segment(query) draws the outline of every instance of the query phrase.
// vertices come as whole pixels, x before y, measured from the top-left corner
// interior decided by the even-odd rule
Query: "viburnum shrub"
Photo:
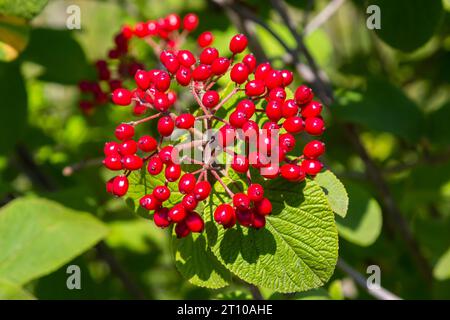
[[[323,284],[333,272],[337,253],[337,236],[332,209],[321,187],[312,180],[324,169],[320,158],[325,152],[325,145],[320,138],[325,130],[321,102],[314,100],[314,92],[307,85],[301,85],[290,91],[294,78],[292,71],[274,68],[269,62],[258,62],[248,50],[248,40],[245,34],[237,34],[230,38],[227,52],[220,52],[214,45],[214,35],[209,31],[201,32],[197,39],[197,50],[187,50],[182,47],[187,35],[196,29],[199,22],[196,15],[188,14],[182,19],[174,13],[162,19],[124,27],[115,38],[116,47],[109,52],[109,59],[120,59],[117,76],[132,76],[135,85],[125,89],[103,62],[97,62],[99,80],[108,81],[112,102],[119,107],[131,107],[139,118],[118,124],[115,130],[115,140],[106,142],[104,149],[104,167],[118,173],[106,183],[106,190],[114,196],[131,198],[135,208],[161,228],[173,227],[177,239],[191,239],[177,244],[176,260],[180,271],[196,284],[215,288],[223,286],[230,271],[249,282],[284,292],[300,291]],[[143,39],[152,47],[161,64],[145,69],[128,55],[128,42],[133,36]],[[94,92],[96,102],[99,98],[98,84],[82,82],[80,88]],[[191,109],[181,108],[175,92],[180,96],[189,96],[184,104],[192,104]],[[255,274],[247,276],[246,265]],[[201,260],[189,265],[194,256]],[[157,134],[152,134],[148,127],[156,128]],[[292,259],[283,268],[284,259]],[[237,251],[229,256],[226,250]]]

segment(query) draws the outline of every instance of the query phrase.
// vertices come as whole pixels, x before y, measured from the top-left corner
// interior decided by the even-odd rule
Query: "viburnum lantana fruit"
[[[307,176],[314,177],[322,170],[323,164],[317,159],[325,153],[325,144],[316,138],[326,130],[321,114],[323,106],[315,100],[311,88],[304,85],[299,86],[290,98],[286,87],[293,83],[293,73],[288,70],[277,70],[267,62],[258,64],[253,54],[243,54],[247,50],[248,38],[242,34],[235,35],[229,42],[229,52],[220,52],[212,46],[215,36],[209,31],[202,32],[197,40],[199,52],[180,49],[185,36],[198,27],[198,17],[194,14],[188,14],[182,19],[173,13],[161,20],[138,23],[133,27],[125,26],[115,38],[115,48],[109,52],[109,58],[120,60],[119,70],[109,70],[106,61],[97,63],[99,79],[110,83],[111,100],[115,105],[126,106],[133,105],[135,115],[141,116],[138,120],[119,124],[115,131],[116,141],[106,142],[104,149],[105,158],[104,165],[110,170],[123,172],[107,182],[107,191],[117,196],[125,196],[129,184],[127,178],[131,172],[145,168],[150,176],[157,176],[165,181],[140,196],[140,205],[152,214],[154,222],[158,227],[165,228],[175,224],[175,232],[178,237],[184,237],[193,232],[201,232],[205,229],[202,213],[198,211],[200,202],[209,200],[217,181],[229,195],[229,203],[212,203],[214,220],[225,228],[231,228],[238,223],[242,226],[258,229],[265,227],[266,217],[272,213],[272,205],[262,184],[255,182],[255,174],[259,174],[261,180],[279,178],[294,182],[304,181]],[[133,37],[144,39],[153,47],[163,69],[146,70],[141,64],[129,66],[128,48],[129,40]],[[182,111],[173,107],[177,100],[175,92],[171,88],[176,88],[191,95],[197,107],[194,112]],[[210,149],[215,146],[209,157],[189,158],[191,164],[181,167],[181,161],[187,158],[179,154],[186,149],[206,151]],[[238,192],[233,192],[230,186],[229,169],[244,177],[248,185]],[[176,145],[170,138],[176,130],[184,130],[194,137],[193,141]],[[137,127],[145,123],[152,123],[160,136],[151,136],[148,132],[139,136]],[[215,133],[198,138],[197,123],[204,124],[208,129],[219,128]],[[218,85],[218,79],[229,75],[231,91],[225,93]],[[79,88],[84,92],[97,92],[100,84],[82,82]],[[311,135],[315,139],[303,144],[303,154],[298,155],[301,142],[300,136]],[[134,88],[124,88],[121,84],[125,75],[134,80]],[[238,153],[233,147],[237,139],[248,145],[242,153]],[[221,153],[229,154],[230,161],[224,165],[216,158]],[[178,192],[183,197],[176,203],[170,202],[173,192]],[[240,96],[232,105],[227,104],[235,94]],[[126,63],[128,74],[120,72]],[[225,116],[219,116],[225,107]],[[117,74],[117,78],[111,78],[113,74]]]

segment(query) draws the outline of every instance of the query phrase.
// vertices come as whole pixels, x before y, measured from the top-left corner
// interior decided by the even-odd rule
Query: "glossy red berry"
[[[176,14],[172,13],[173,14],[169,14],[165,19],[166,25],[166,29],[169,31],[174,31],[179,29],[181,25],[181,21],[180,17]]]
[[[134,78],[136,83],[140,89],[145,90],[149,88],[151,83],[151,77],[147,71],[143,70],[139,70],[135,73]]]
[[[256,109],[254,104],[251,100],[247,99],[243,99],[245,100],[241,100],[236,106],[236,110],[244,112],[246,115],[247,119],[250,119],[253,115],[255,113],[255,109]]]
[[[171,193],[168,187],[163,185],[162,185],[155,187],[152,193],[155,198],[160,202],[163,202],[169,199]]]
[[[194,190],[196,182],[196,179],[194,175],[190,173],[185,173],[180,179],[178,184],[178,188],[180,192],[180,193],[185,194],[191,193]]]
[[[219,54],[218,50],[216,48],[210,47],[206,47],[208,48],[203,49],[200,55],[200,60],[201,64],[211,65],[216,58],[218,58]]]
[[[222,126],[219,130],[217,137],[219,145],[224,148],[233,144],[235,140],[236,135],[236,131],[231,125],[225,124],[227,125]]]
[[[251,80],[253,81],[249,81],[245,86],[245,94],[250,97],[258,96],[262,95],[265,91],[266,90],[264,82],[261,80]]]
[[[252,225],[253,219],[253,214],[254,216],[253,210],[248,209],[244,209],[236,208],[236,217],[238,221],[241,225],[245,227],[249,227]]]
[[[110,155],[106,157],[103,161],[104,166],[110,170],[116,171],[121,170],[122,170],[123,166],[122,164],[120,155],[116,154],[117,155]]]
[[[264,191],[263,187],[259,184],[252,184],[248,187],[247,194],[248,196],[251,201],[255,201],[257,202],[262,200],[264,196]]]
[[[212,70],[210,65],[205,64],[201,64],[196,67],[195,68],[192,73],[192,78],[196,81],[204,81],[210,78],[212,74]]]
[[[161,228],[165,228],[169,226],[171,223],[169,220],[168,215],[169,209],[164,207],[162,207],[157,209],[156,209],[154,213],[153,218],[155,225]]]
[[[115,89],[112,94],[112,98],[113,102],[117,105],[126,106],[130,104],[132,99],[132,94],[129,90],[122,88],[117,88],[119,89]]]
[[[279,136],[279,147],[283,150],[287,152],[289,152],[293,150],[296,144],[296,142],[295,138],[292,134],[288,133],[284,133]]]
[[[282,81],[282,86],[285,87],[290,85],[293,81],[293,73],[291,71],[287,70],[283,70],[280,72],[283,80]]]
[[[245,112],[237,110],[230,114],[229,121],[232,127],[233,126],[235,128],[242,128],[242,127],[247,121],[248,120],[246,115]]]
[[[310,103],[314,96],[312,89],[304,85],[300,85],[296,90],[294,95],[296,102],[300,105]]]
[[[180,204],[176,204],[173,208],[169,210],[168,216],[171,222],[176,222],[176,223],[181,221],[185,219],[187,215],[187,212],[184,207]]]
[[[209,182],[205,181],[200,181],[202,182],[199,182],[195,185],[193,193],[194,193],[196,200],[201,201],[205,200],[210,194],[211,190],[211,186]]]
[[[248,158],[243,155],[235,155],[232,162],[231,166],[236,172],[240,173],[244,173],[248,171],[249,167],[249,163]]]
[[[256,66],[256,59],[253,54],[247,54],[242,60],[243,63],[247,66],[249,73],[251,73],[255,70]]]
[[[167,91],[169,89],[171,81],[170,75],[166,72],[165,71],[161,71],[155,78],[154,85],[155,83],[155,88],[160,91],[163,92]]]
[[[260,169],[260,174],[264,177],[268,179],[273,179],[277,177],[278,177],[280,168],[279,167],[278,165],[268,165],[270,166],[265,166]]]
[[[321,115],[322,109],[323,108],[321,103],[317,101],[312,101],[306,105],[302,107],[301,114],[303,117],[308,118],[317,117]]]
[[[184,129],[188,129],[193,127],[194,126],[195,118],[192,114],[188,113],[186,114],[182,114],[178,116],[177,117],[175,120],[175,125],[177,128]]]
[[[299,110],[299,108],[296,102],[292,99],[288,99],[283,103],[282,110],[282,114],[284,118],[289,118],[297,115]]]
[[[158,132],[162,135],[160,136],[166,137],[171,135],[174,129],[175,124],[173,120],[170,116],[163,116],[158,120],[157,127]]]
[[[122,156],[135,154],[137,151],[137,143],[133,140],[129,140],[122,142],[119,146],[119,152]]]
[[[231,205],[227,204],[222,204],[218,205],[214,212],[214,219],[217,223],[222,225],[225,226],[229,226],[233,221],[234,220],[235,222],[235,211]]]
[[[127,155],[122,158],[123,167],[126,169],[131,170],[138,170],[142,168],[143,164],[143,160],[139,156],[132,154],[131,155]]]
[[[128,190],[129,186],[129,184],[128,180],[126,176],[120,175],[121,176],[116,176],[113,181],[112,189],[112,193],[117,196],[120,197],[126,194]]]
[[[191,80],[192,74],[190,69],[183,66],[182,66],[177,70],[176,75],[176,79],[179,84],[183,86],[188,86]]]
[[[118,140],[128,140],[133,138],[135,130],[134,131],[134,127],[128,124],[121,124],[117,126],[115,130],[115,135]]]
[[[281,166],[280,171],[281,176],[287,180],[292,181],[299,181],[304,179],[305,177],[305,173],[301,167],[297,165],[293,164],[285,164]]]
[[[269,102],[266,107],[266,114],[269,119],[274,122],[278,122],[281,119],[282,115],[282,104],[276,101],[269,101]]]
[[[155,156],[155,157],[150,158],[148,162],[147,169],[150,175],[157,175],[162,171],[163,167],[163,163],[160,158]]]
[[[303,169],[308,175],[313,176],[317,175],[322,169],[323,168],[323,164],[320,161],[311,159],[305,159],[301,164],[301,165]]]
[[[105,156],[117,155],[119,150],[119,143],[115,142],[106,142],[103,149]]]
[[[285,101],[286,97],[286,92],[283,88],[279,87],[275,87],[277,88],[270,89],[268,97],[269,100],[273,100],[282,103]]]
[[[185,222],[188,228],[191,232],[200,233],[203,231],[204,227],[204,222],[200,215],[198,213],[194,212],[190,212],[187,217],[186,216]]]
[[[307,143],[304,148],[303,151],[304,156],[311,159],[315,159],[321,156],[325,151],[325,144],[322,142],[318,140],[314,140]]]
[[[189,68],[193,65],[195,64],[196,60],[193,54],[188,50],[180,50],[177,55],[178,60],[181,65],[186,67]]]
[[[227,72],[228,69],[230,65],[230,60],[224,57],[219,57],[214,60],[211,66],[211,70],[214,75],[221,75]]]
[[[279,87],[283,84],[283,79],[280,71],[276,70],[271,70],[267,72],[267,73],[264,80],[267,88],[272,89]]]
[[[204,106],[208,108],[212,108],[216,106],[219,103],[220,97],[217,91],[212,90],[208,90],[210,91],[205,92],[202,98],[202,102]]]
[[[241,84],[247,81],[249,73],[249,71],[247,67],[244,63],[238,63],[233,66],[231,70],[230,75],[231,80],[238,84]]]
[[[165,164],[170,164],[174,162],[175,154],[175,150],[173,146],[169,145],[164,147],[160,150],[158,155],[161,161]]]
[[[237,34],[239,35],[235,35],[231,40],[229,46],[230,51],[234,53],[232,54],[237,54],[242,52],[246,49],[248,42],[248,41],[247,37],[243,34]]]
[[[317,136],[322,135],[325,130],[325,126],[324,122],[321,118],[315,117],[311,118],[307,118],[305,121],[305,131],[309,134],[315,136]]]
[[[168,55],[167,55],[162,58],[160,58],[162,63],[171,74],[175,74],[179,69],[180,68],[180,64],[177,58],[172,54]]]
[[[264,81],[267,75],[272,69],[270,65],[270,63],[266,62],[267,63],[262,63],[257,66],[255,72],[255,79]]]
[[[304,125],[303,120],[301,117],[295,116],[293,117],[287,118],[285,122],[283,124],[284,129],[288,132],[294,134],[296,134],[300,132],[304,129]]]
[[[140,206],[147,210],[154,210],[160,207],[161,203],[155,198],[153,194],[147,194],[149,195],[144,195],[140,200]]]
[[[188,13],[183,19],[183,29],[184,29],[190,32],[196,29],[199,23],[199,21],[198,16],[192,13]]]
[[[190,193],[185,195],[182,200],[181,203],[186,210],[191,211],[196,209],[198,202],[196,199],[194,194]]]
[[[177,236],[177,238],[183,238],[189,235],[191,231],[190,230],[187,226],[185,222],[184,221],[180,221],[182,222],[177,223],[175,227],[175,232]]]
[[[197,41],[198,45],[201,47],[206,47],[212,44],[214,38],[212,33],[208,31],[204,31],[206,32],[201,33],[198,38]]]
[[[181,174],[181,166],[178,164],[172,164],[174,163],[166,165],[165,174],[166,179],[170,182],[174,182],[174,181],[178,180]]]
[[[236,193],[233,197],[233,204],[236,208],[243,209],[248,209],[250,206],[250,200],[248,196],[246,194],[242,193]]]
[[[257,214],[265,216],[269,215],[272,211],[272,205],[269,199],[265,198],[263,198],[263,199],[257,202],[255,202],[255,209],[257,213]]]
[[[144,152],[151,152],[157,149],[157,143],[156,139],[148,135],[147,135],[140,137],[137,144],[139,149]]]

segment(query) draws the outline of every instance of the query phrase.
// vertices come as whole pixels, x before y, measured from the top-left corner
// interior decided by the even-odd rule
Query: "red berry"
[[[254,104],[251,100],[245,99],[243,100],[242,100],[237,104],[236,109],[238,111],[243,111],[246,115],[247,119],[250,119],[253,115],[255,113],[255,109],[256,109]]]
[[[323,164],[320,161],[316,160],[309,159],[305,159],[301,164],[301,165],[303,169],[308,175],[313,176],[317,175],[322,169],[323,168]]]
[[[162,63],[171,74],[175,74],[179,69],[180,68],[180,64],[177,58],[172,54],[164,55],[165,50],[163,53],[161,53],[160,59]]]
[[[309,134],[314,136],[318,136],[322,134],[325,130],[325,127],[324,122],[321,118],[315,117],[313,118],[307,118],[305,121],[305,131]]]
[[[192,114],[188,113],[186,114],[182,114],[178,116],[175,120],[175,125],[177,128],[184,129],[188,129],[193,127],[194,126],[195,118]]]
[[[144,152],[151,152],[155,150],[156,150],[157,146],[158,143],[157,143],[156,139],[148,135],[147,135],[140,137],[137,144],[139,149]]]
[[[122,156],[135,154],[137,151],[137,143],[133,140],[128,140],[123,142],[122,142],[119,147],[119,151]]]
[[[289,152],[293,150],[295,146],[296,142],[295,138],[292,134],[288,133],[284,133],[279,136],[279,145],[281,149],[287,151],[285,152]]]
[[[163,92],[167,91],[169,89],[171,81],[170,75],[166,72],[165,71],[161,71],[155,78],[154,84],[155,82],[155,88],[160,91]]]
[[[199,233],[203,231],[204,227],[204,222],[200,215],[199,214],[195,212],[190,212],[185,221],[186,224],[190,231],[193,232]]]
[[[189,235],[190,234],[190,230],[189,229],[184,221],[177,223],[175,227],[175,232],[177,236],[177,238],[183,238]]]
[[[123,166],[122,167],[121,157],[117,154],[115,155],[111,155],[106,157],[103,161],[103,163],[105,166],[107,168],[114,171],[122,170]]]
[[[242,127],[248,120],[246,115],[245,112],[237,110],[230,114],[229,121],[232,126],[236,128],[242,128]]]
[[[269,100],[272,100],[277,101],[281,103],[283,103],[286,98],[286,92],[283,88],[279,87],[278,87],[271,89],[269,92],[269,97],[268,95]]]
[[[205,181],[201,181],[196,184],[194,188],[194,193],[196,200],[201,201],[205,200],[210,194],[211,190],[211,186],[209,182]]]
[[[228,69],[230,65],[230,60],[224,57],[219,57],[214,60],[211,66],[211,70],[214,75],[221,75],[225,73]]]
[[[255,209],[257,213],[257,214],[265,216],[270,214],[272,211],[272,205],[269,199],[265,198],[264,197],[261,201],[255,202]]]
[[[251,166],[257,169],[261,168],[269,163],[269,161],[262,153],[258,152],[251,152],[249,155],[249,162]]]
[[[139,156],[132,154],[131,155],[127,155],[123,157],[122,162],[125,169],[132,170],[138,170],[142,168],[143,164],[143,160]]]
[[[296,134],[302,131],[304,127],[303,120],[301,117],[295,116],[287,119],[286,120],[283,124],[284,129],[290,133],[295,134]]]
[[[174,162],[175,158],[175,150],[173,146],[169,145],[164,147],[160,150],[158,155],[161,161],[165,164],[170,164]]]
[[[253,214],[253,219],[251,225],[252,227],[256,229],[260,229],[264,227],[266,223],[266,219],[265,216],[257,214],[256,210],[255,209],[255,214]]]
[[[214,219],[217,223],[222,225],[225,227],[232,227],[235,223],[236,218],[235,215],[235,211],[231,205],[227,204],[219,204],[214,212]]]
[[[208,47],[208,48],[203,49],[200,55],[200,60],[201,64],[211,65],[216,58],[218,58],[219,54],[218,50],[217,49],[212,47]]]
[[[169,210],[168,216],[171,222],[179,222],[185,219],[187,215],[187,212],[184,207],[180,204],[176,204],[173,208]]]
[[[196,15],[192,13],[188,13],[183,19],[183,29],[184,29],[190,32],[196,29],[199,23],[199,19],[198,19],[197,15]]]
[[[204,64],[200,64],[193,70],[192,74],[192,78],[196,81],[204,81],[210,78],[212,73],[211,66],[209,65]]]
[[[148,89],[151,83],[151,78],[149,74],[144,70],[139,70],[135,73],[134,78],[136,83],[140,89],[144,90]]]
[[[181,24],[181,20],[179,16],[177,14],[171,13],[173,14],[169,14],[165,19],[167,30],[172,31],[178,30],[179,29]]]
[[[282,86],[283,80],[281,73],[277,70],[270,70],[266,75],[264,81],[265,79],[265,84],[267,88],[272,89]]]
[[[115,130],[115,135],[118,140],[127,140],[131,139],[134,135],[134,127],[128,124],[121,124],[117,126]]]
[[[196,60],[193,54],[188,50],[180,50],[177,55],[178,60],[180,64],[188,68],[195,64]]]
[[[255,72],[255,79],[264,81],[267,75],[272,69],[269,63],[267,61],[266,63],[262,63],[257,66]]]
[[[217,136],[219,145],[223,148],[224,148],[233,144],[235,139],[236,133],[235,129],[230,125],[226,124],[220,128]]]
[[[155,198],[153,194],[146,194],[148,195],[144,195],[140,200],[140,206],[147,210],[154,210],[160,207],[161,203]]]
[[[120,197],[126,194],[128,190],[129,184],[128,180],[126,176],[120,175],[121,176],[116,176],[113,181],[112,191],[114,195]]]
[[[311,88],[308,87],[304,85],[300,85],[296,90],[294,95],[295,97],[296,102],[300,105],[306,104],[310,102],[313,99],[314,95]]]
[[[167,98],[169,102],[169,105],[173,105],[176,101],[177,100],[177,96],[175,92],[170,90],[167,93]]]
[[[168,187],[163,185],[161,185],[156,187],[155,187],[152,193],[155,198],[160,202],[163,202],[170,198],[171,193]]]
[[[285,164],[281,166],[280,171],[281,176],[286,179],[290,181],[296,181],[303,180],[305,177],[305,173],[301,167],[297,165],[293,164]]]
[[[325,151],[325,144],[322,142],[318,140],[314,140],[307,143],[304,148],[303,151],[304,156],[311,159],[315,159],[321,156]]]
[[[253,81],[249,81],[245,86],[245,93],[246,95],[251,97],[254,96],[258,96],[262,95],[265,91],[265,85],[263,81],[261,80],[251,80]]]
[[[153,175],[157,175],[162,171],[163,167],[163,163],[160,158],[155,156],[150,159],[147,166],[147,171],[148,169],[149,174]]]
[[[237,208],[235,212],[236,212],[236,217],[239,222],[242,226],[249,227],[252,225],[253,220],[253,216],[254,214],[252,210],[248,209],[243,209]]]
[[[205,107],[210,108],[210,109],[214,107],[219,103],[220,97],[217,91],[212,90],[208,90],[210,91],[205,92],[202,98],[202,102]]]
[[[171,222],[169,220],[168,215],[169,209],[164,207],[162,207],[157,209],[156,209],[154,213],[153,218],[155,225],[161,228],[165,228],[169,226]]]
[[[166,179],[170,182],[174,182],[174,181],[178,180],[181,174],[181,166],[178,164],[168,164],[166,167],[165,171],[165,175]]]
[[[285,87],[290,85],[293,81],[293,73],[291,71],[287,70],[283,70],[281,71],[282,81],[282,86]]]
[[[277,177],[278,177],[280,168],[279,167],[278,165],[268,165],[270,166],[265,166],[260,169],[260,174],[264,177],[268,179],[273,179]]]
[[[180,193],[187,194],[193,191],[195,187],[196,181],[196,179],[194,175],[189,173],[185,173],[180,179],[178,184],[178,188],[180,192]]]
[[[129,105],[131,102],[132,97],[132,93],[128,90],[123,88],[117,88],[119,89],[115,89],[112,94],[112,99],[114,103],[118,105],[125,106]]]
[[[163,116],[158,120],[157,127],[158,132],[162,135],[160,136],[166,137],[171,135],[174,129],[175,124],[171,117],[169,116]]]
[[[243,209],[248,209],[250,206],[250,200],[248,196],[246,194],[242,193],[236,193],[233,197],[233,204],[236,208]]]
[[[232,54],[237,54],[242,52],[246,49],[248,42],[247,37],[243,34],[237,34],[239,35],[235,35],[231,40],[229,46],[230,51],[234,53]]]
[[[181,66],[176,73],[176,79],[179,84],[183,86],[185,86],[189,85],[192,76],[191,71],[190,69],[183,66]]]
[[[321,103],[316,101],[312,101],[306,105],[302,107],[301,114],[303,117],[308,118],[317,117],[321,115],[322,109],[323,108]]]
[[[119,143],[115,142],[106,142],[103,149],[105,156],[117,155],[118,153],[119,147]]]
[[[243,155],[235,155],[232,162],[231,166],[236,172],[240,173],[244,173],[248,171],[249,167],[249,163],[248,158]]]
[[[197,206],[198,202],[196,199],[194,194],[190,193],[190,194],[185,195],[182,200],[182,202],[181,202],[184,208],[189,211],[195,210],[195,209]]]
[[[255,70],[256,66],[256,59],[253,54],[247,54],[242,60],[243,63],[247,66],[249,73],[251,73]]]
[[[212,33],[208,31],[204,31],[206,32],[201,33],[198,38],[197,41],[199,46],[202,47],[206,47],[212,44],[214,38]]]
[[[258,135],[259,131],[259,127],[257,123],[251,120],[248,120],[242,127],[242,129],[246,135],[246,136],[250,136],[249,137]],[[242,108],[241,111],[243,111]]]
[[[244,63],[236,63],[232,68],[230,74],[231,80],[237,83],[237,84],[241,84],[247,81],[249,73],[248,69]]]
[[[264,191],[263,187],[259,184],[252,184],[248,187],[247,194],[248,196],[251,201],[260,201],[263,199],[264,195]]]
[[[296,100],[291,99],[287,99],[283,104],[282,109],[282,114],[284,118],[289,118],[297,115],[299,110],[298,106],[295,101]]]
[[[266,114],[269,119],[274,122],[278,122],[281,119],[282,115],[282,104],[277,102],[278,101],[269,101],[269,102],[266,107]]]
[[[133,108],[133,114],[137,116],[143,115],[147,110],[147,107],[139,102],[136,102],[135,106]]]

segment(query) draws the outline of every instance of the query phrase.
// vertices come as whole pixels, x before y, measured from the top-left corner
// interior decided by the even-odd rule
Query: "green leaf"
[[[349,200],[347,192],[343,184],[329,169],[318,174],[315,179],[315,182],[320,185],[328,199],[331,208],[334,212],[342,217],[346,216],[348,208]]]
[[[32,300],[36,298],[30,293],[25,290],[19,286],[7,280],[1,279],[0,280],[0,300]]]
[[[129,184],[129,188],[124,200],[134,212],[140,216],[150,220],[151,217],[146,209],[144,209],[140,206],[139,201],[144,195],[151,194],[154,188],[160,185],[164,185],[165,181],[164,172],[162,172],[156,176],[149,175],[145,165],[141,170],[134,171],[128,176]],[[183,196],[178,190],[177,186],[177,182],[172,182],[167,184],[171,192],[170,198],[165,202],[166,206],[170,207],[180,202]]]
[[[19,17],[27,19],[31,19],[35,16],[41,12],[48,2],[48,0],[0,0],[0,15],[6,15]]]
[[[450,249],[448,249],[439,259],[437,263],[433,269],[433,274],[435,278],[442,281],[442,280],[446,280],[450,278]]]
[[[382,223],[382,214],[381,209],[378,203],[361,185],[347,182],[346,185],[350,200],[347,215],[345,219],[338,217],[336,219],[339,235],[346,240],[361,246],[368,246],[374,243],[381,233]]]
[[[89,214],[69,209],[55,202],[38,198],[20,198],[13,201],[0,210],[0,249],[0,278],[11,281],[20,285],[47,274],[57,269],[95,244],[106,235],[107,229],[103,224]]]
[[[0,153],[6,154],[13,148],[16,143],[23,135],[27,120],[27,94],[23,78],[20,72],[20,66],[16,63],[4,63],[0,62],[0,95],[2,98],[0,109],[0,134],[2,138],[2,141],[0,145]]]
[[[29,27],[24,19],[13,17],[0,16],[0,61],[5,61],[9,62],[17,58],[20,53],[24,50],[27,45],[29,36]]]
[[[77,84],[80,80],[88,78],[92,75],[93,69],[88,63],[81,46],[73,37],[73,32],[66,30],[57,30],[38,28],[32,30],[29,44],[23,55],[25,59],[40,65],[45,68],[44,74],[40,75],[40,80],[65,84]]]
[[[450,140],[450,127],[448,124],[448,119],[450,119],[450,103],[447,103],[441,107],[437,110],[431,113],[427,116],[426,123],[427,133],[430,140],[433,144],[441,145],[447,147]]]
[[[403,91],[386,81],[381,79],[369,79],[365,92],[358,93],[352,92],[344,92],[337,96],[337,101],[333,108],[334,114],[344,120],[357,123],[363,125],[372,130],[392,133],[403,138],[408,141],[413,142],[417,141],[422,134],[421,130],[424,122],[423,115],[416,104],[405,95]]]
[[[231,280],[231,274],[217,259],[211,251],[211,249],[207,246],[207,242],[204,234],[192,234],[185,238],[179,239],[174,235],[172,237],[173,252],[174,252],[176,267],[185,278],[194,285],[215,289],[221,288],[227,286]]]
[[[207,240],[217,258],[232,272],[242,279],[253,284],[280,292],[294,292],[303,291],[321,286],[327,281],[333,273],[338,253],[338,243],[336,226],[334,222],[334,215],[322,190],[314,181],[309,180],[305,183],[288,183],[279,179],[265,183],[265,193],[272,203],[273,211],[271,215],[267,217],[266,227],[259,230],[239,226],[226,230],[214,223],[213,218],[213,211],[217,203],[230,203],[231,199],[220,184],[216,183],[209,203],[206,207],[204,216],[206,223]],[[243,189],[236,186],[240,183],[234,178],[232,184],[229,179],[225,179],[230,188],[236,191]]]
[[[381,15],[381,28],[375,30],[377,35],[385,42],[394,48],[404,51],[412,51],[424,45],[432,36],[441,20],[443,13],[442,0],[371,0],[367,5],[375,5],[379,6]]]

